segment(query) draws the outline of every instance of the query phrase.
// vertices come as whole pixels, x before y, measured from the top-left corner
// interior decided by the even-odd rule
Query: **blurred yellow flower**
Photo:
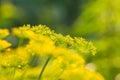
[[[0,38],[4,38],[9,35],[9,31],[6,29],[0,29]]]
[[[11,46],[11,44],[5,40],[1,40],[0,38],[0,51],[6,49],[4,48],[9,48],[7,47]]]

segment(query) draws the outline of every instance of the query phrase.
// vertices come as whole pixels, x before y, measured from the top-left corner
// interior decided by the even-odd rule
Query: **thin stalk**
[[[16,72],[16,68],[13,68],[13,72],[12,75],[11,80],[14,80],[15,72]]]
[[[26,70],[25,69],[20,78],[20,80],[24,80],[25,73],[28,71]]]
[[[50,60],[51,56],[49,56],[46,61],[45,64],[44,64],[42,69],[39,75],[37,80],[41,80],[42,75],[47,65]]]

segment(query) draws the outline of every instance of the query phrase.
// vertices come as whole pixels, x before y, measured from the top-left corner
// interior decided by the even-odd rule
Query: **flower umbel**
[[[18,47],[13,48],[9,45],[12,45],[5,40],[3,40],[8,34],[7,30],[0,30],[0,52],[1,50],[0,57],[0,68],[1,72],[0,73],[0,77],[2,78],[5,80],[13,79],[16,80],[22,80],[20,79],[29,80],[92,80],[104,80],[102,76],[99,73],[90,71],[85,68],[85,60],[81,54],[92,53],[91,55],[93,55],[96,53],[96,49],[91,42],[86,41],[85,39],[76,37],[72,38],[72,37],[68,35],[66,36],[61,35],[63,34],[58,34],[53,31],[52,31],[47,27],[44,25],[33,26],[27,25],[22,26],[24,27],[14,28],[13,27],[12,31],[11,35],[16,37],[18,41],[17,46]],[[13,73],[7,75],[6,73]],[[3,76],[7,78],[3,78]],[[88,77],[85,76],[87,75]]]

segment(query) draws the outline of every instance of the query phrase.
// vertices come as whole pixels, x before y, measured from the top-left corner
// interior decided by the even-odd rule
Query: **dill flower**
[[[9,35],[9,31],[6,29],[0,29],[0,38],[4,38]]]
[[[88,70],[86,70],[83,68],[76,68],[74,69],[69,69],[65,70],[61,76],[60,75],[60,79],[65,80],[104,80],[104,79],[100,74],[96,72],[92,72]]]
[[[44,36],[40,35],[39,36],[37,35],[30,37],[32,38],[26,46],[26,49],[31,53],[35,53],[41,55],[39,56],[44,56],[48,55],[53,52],[54,47],[55,48],[54,44],[52,40]]]
[[[76,37],[71,37],[70,35],[64,36],[62,34],[58,34],[51,30],[47,27],[44,25],[34,26],[26,25],[22,26],[24,27],[14,28],[12,30],[12,35],[17,37],[18,39],[18,46],[15,48],[11,48],[10,46],[11,44],[4,40],[0,39],[0,50],[6,49],[4,52],[0,52],[3,54],[0,54],[0,69],[2,72],[6,71],[15,73],[11,76],[14,76],[14,80],[22,80],[20,79],[31,80],[39,79],[46,80],[91,80],[104,80],[102,76],[99,73],[90,71],[86,69],[85,68],[85,60],[81,54],[92,53],[92,55],[95,55],[96,51],[96,49],[91,42],[89,42],[82,38]],[[7,77],[7,79],[10,79],[10,75],[6,75],[6,74],[0,72],[0,74]],[[8,34],[7,35],[6,35],[0,38],[5,38]],[[0,35],[3,34],[1,31]],[[27,42],[24,41],[27,39]],[[7,50],[6,48],[10,47]],[[4,69],[5,67],[6,69],[6,70]],[[85,76],[87,75],[88,77]]]
[[[21,68],[27,65],[29,61],[30,57],[30,56],[25,49],[25,48],[20,47],[14,50],[10,49],[12,50],[6,51],[5,50],[4,54],[1,54],[0,57],[1,65],[5,67],[12,67],[17,68]],[[21,51],[22,51],[22,52],[21,53]]]
[[[0,51],[1,51],[11,46],[11,44],[5,40],[1,40],[0,38]]]

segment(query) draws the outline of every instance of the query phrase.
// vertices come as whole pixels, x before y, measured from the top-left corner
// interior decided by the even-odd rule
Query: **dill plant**
[[[9,33],[9,31],[5,29],[0,29],[0,76],[1,80],[104,80],[104,79],[98,72],[94,72],[89,70],[85,68],[85,59],[83,58],[83,54],[87,54],[90,53],[93,55],[95,55],[96,51],[96,49],[91,42],[89,42],[84,39],[79,37],[75,37],[73,38],[68,35],[66,36],[61,35],[63,34],[58,34],[51,30],[47,27],[43,25],[33,26],[27,25],[25,25],[18,28],[13,28],[11,33]],[[11,47],[14,45],[8,40],[5,39],[9,36],[13,36],[17,38],[18,42],[16,47]]]

